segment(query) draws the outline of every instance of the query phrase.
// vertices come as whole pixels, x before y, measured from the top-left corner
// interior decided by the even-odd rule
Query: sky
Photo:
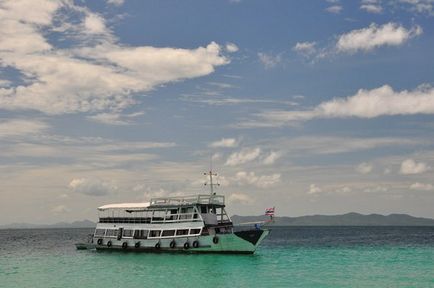
[[[1,0],[0,9],[0,224],[19,222],[36,223],[97,219],[96,207],[110,203],[143,202],[155,197],[209,193],[204,174],[211,167],[218,175],[217,193],[226,196],[229,215],[262,215],[265,208],[275,206],[277,216],[349,213],[401,213],[434,218],[434,0],[317,0],[313,1],[205,0],[166,1],[118,0],[97,1]]]

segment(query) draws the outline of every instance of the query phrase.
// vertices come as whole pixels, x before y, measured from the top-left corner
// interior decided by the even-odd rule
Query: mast
[[[208,185],[210,186],[210,193],[211,191],[210,195],[215,195],[214,188],[214,186],[220,186],[220,184],[218,183],[213,183],[213,176],[217,176],[217,173],[213,173],[211,169],[209,172],[203,174],[206,176],[209,176],[209,184],[207,183],[204,184],[205,186]]]

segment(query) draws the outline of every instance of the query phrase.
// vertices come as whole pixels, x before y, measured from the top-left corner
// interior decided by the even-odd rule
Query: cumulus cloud
[[[218,141],[213,142],[208,146],[215,148],[226,148],[237,147],[238,145],[237,140],[233,138],[222,138],[222,139]]]
[[[360,51],[366,52],[382,46],[399,46],[412,38],[422,34],[422,28],[416,25],[409,29],[406,28],[396,23],[389,23],[379,26],[373,23],[369,27],[355,30],[346,33],[339,36],[336,44],[336,48],[338,52],[354,53]]]
[[[232,53],[237,52],[239,49],[237,45],[233,43],[227,43],[225,47],[227,52]]]
[[[422,162],[417,162],[413,159],[406,159],[401,163],[400,172],[402,174],[407,175],[416,174],[420,174],[426,172],[431,169],[426,163]]]
[[[325,10],[330,13],[339,14],[343,9],[344,8],[340,5],[334,5],[327,7]]]
[[[16,119],[12,119],[10,120],[0,120],[0,137],[5,137],[22,136],[41,133],[49,128],[48,124],[44,122],[36,120]]]
[[[123,5],[124,4],[124,0],[107,0],[107,3],[112,5],[119,6]]]
[[[69,184],[69,188],[75,192],[91,196],[102,196],[110,194],[117,190],[117,187],[113,183],[109,182],[103,181],[99,179],[79,178],[74,178]]]
[[[364,89],[360,89],[355,95],[344,98],[336,98],[322,103],[310,110],[298,111],[283,111],[277,110],[264,112],[258,115],[261,119],[257,121],[257,126],[276,126],[310,120],[317,118],[346,118],[350,117],[367,118],[373,118],[383,116],[425,114],[434,114],[434,88],[428,85],[422,85],[413,90],[394,91],[389,85],[384,85],[380,87],[370,90]],[[251,123],[250,126],[255,126],[255,123]]]
[[[316,47],[315,49],[316,43],[317,42],[297,42],[295,46],[293,48],[294,51],[303,55],[308,56],[314,54],[316,51]]]
[[[213,42],[205,46],[194,49],[158,48],[147,46],[131,47],[118,43],[111,30],[106,26],[104,18],[84,7],[75,5],[71,2],[40,0],[36,1],[4,1],[0,9],[0,61],[3,66],[8,66],[19,71],[23,76],[24,84],[16,83],[0,89],[0,107],[9,110],[36,110],[49,114],[88,112],[110,110],[118,112],[135,103],[134,93],[149,91],[161,84],[207,75],[214,72],[215,67],[229,63],[228,59],[221,54],[222,47]],[[71,46],[59,48],[47,40],[47,35],[54,31],[61,34],[63,38],[71,40]],[[76,15],[78,19],[70,19],[71,14]]]
[[[434,190],[434,186],[431,184],[421,183],[418,182],[411,184],[410,187],[411,190],[426,191],[432,191]]]
[[[277,160],[281,157],[281,153],[273,151],[271,151],[269,155],[266,156],[263,160],[263,164],[267,165],[271,165],[275,163],[276,159]]]
[[[234,180],[240,185],[244,185],[246,184],[253,185],[260,188],[267,188],[275,185],[280,182],[281,175],[279,174],[265,175],[258,176],[253,172],[252,172],[241,171],[236,173]]]
[[[432,0],[397,0],[395,1],[405,5],[405,8],[407,8],[411,11],[418,13],[426,13],[430,15],[433,15],[434,5],[434,1]]]
[[[258,55],[260,61],[264,66],[266,69],[270,69],[275,67],[280,63],[282,62],[282,58],[281,55],[274,55],[260,52]]]
[[[246,204],[250,204],[253,202],[252,198],[247,195],[248,194],[240,193],[231,193],[233,194],[229,195],[229,202],[234,203]]]
[[[261,152],[261,148],[243,148],[241,151],[233,153],[229,156],[225,164],[226,165],[231,166],[235,166],[249,162],[255,160],[259,156]]]
[[[317,194],[321,192],[322,192],[322,188],[321,190],[316,184],[310,184],[309,188],[307,192],[307,194]]]
[[[389,189],[388,187],[379,185],[377,186],[369,187],[364,189],[363,192],[368,193],[383,193],[388,191]]]
[[[136,113],[127,114],[115,113],[100,113],[95,115],[89,116],[87,118],[93,121],[105,124],[112,125],[127,125],[131,124],[131,120],[136,117],[140,116],[144,114],[143,112],[138,112]]]
[[[362,0],[361,3],[360,9],[363,10],[364,10],[369,13],[379,14],[380,13],[384,10],[383,9],[379,0]]]
[[[68,207],[64,205],[59,205],[54,207],[53,207],[51,211],[57,214],[61,214],[65,213],[70,212],[70,209],[66,208]]]
[[[367,174],[371,172],[373,168],[372,164],[364,162],[360,164],[356,167],[356,171],[362,174]]]

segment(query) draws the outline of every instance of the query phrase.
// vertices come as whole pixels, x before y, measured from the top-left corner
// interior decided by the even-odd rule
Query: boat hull
[[[193,237],[182,237],[159,239],[128,239],[124,238],[119,240],[115,238],[93,238],[94,243],[99,243],[94,247],[98,250],[115,250],[141,252],[169,252],[192,253],[218,253],[241,254],[253,254],[264,238],[269,234],[269,230],[254,229],[256,230],[241,231],[233,233],[210,235],[204,235]],[[198,244],[196,248],[194,244]]]

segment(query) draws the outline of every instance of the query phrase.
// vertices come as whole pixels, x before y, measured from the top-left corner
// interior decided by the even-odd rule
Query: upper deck
[[[105,205],[98,207],[99,211],[115,210],[132,211],[137,211],[154,210],[160,208],[174,208],[186,206],[207,205],[211,205],[217,207],[225,207],[225,197],[222,195],[208,195],[200,194],[198,195],[181,196],[173,197],[166,197],[152,198],[150,202],[140,203],[127,203],[111,204]]]
[[[223,195],[208,195],[200,194],[198,195],[181,196],[175,197],[168,197],[152,198],[150,202],[150,207],[171,207],[191,205],[211,205],[221,207],[225,205],[225,199]]]

